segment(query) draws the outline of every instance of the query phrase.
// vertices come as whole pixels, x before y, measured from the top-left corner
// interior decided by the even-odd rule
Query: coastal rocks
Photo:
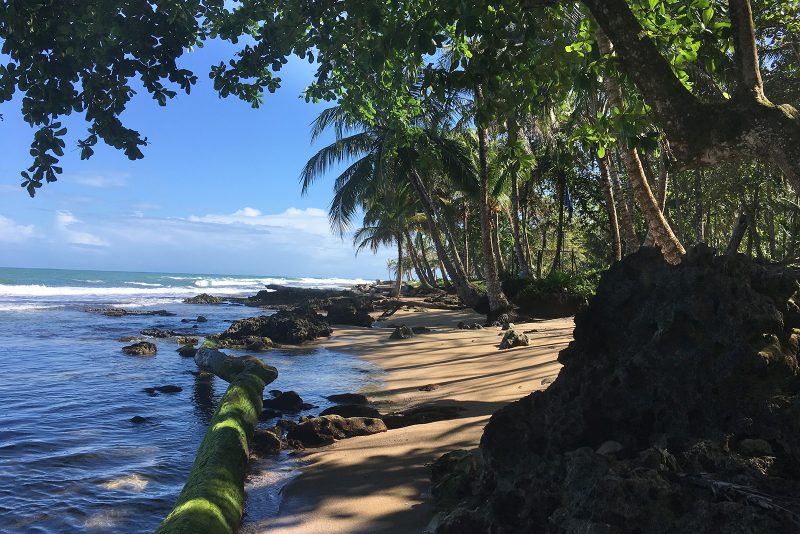
[[[578,311],[586,306],[587,302],[584,297],[566,292],[555,291],[542,294],[530,295],[523,292],[513,299],[513,303],[517,306],[519,312],[536,318],[549,319],[568,317],[575,315]]]
[[[331,415],[338,415],[345,418],[358,417],[380,418],[380,412],[373,407],[362,404],[344,404],[330,407],[320,412],[320,416]]]
[[[200,315],[194,320],[198,323],[204,323],[208,321],[208,319],[204,316]]]
[[[221,343],[235,342],[244,344],[247,338],[254,336],[262,338],[266,337],[278,343],[298,344],[321,337],[327,337],[331,335],[332,329],[322,316],[313,312],[289,311],[283,310],[269,316],[260,316],[234,321],[226,331],[212,338]]]
[[[317,447],[331,444],[337,440],[358,436],[370,435],[387,431],[387,427],[381,419],[364,417],[356,417],[346,418],[336,415],[328,415],[314,418],[303,418],[300,422],[289,429],[286,436],[288,440],[296,440],[305,447]]]
[[[220,339],[216,336],[211,336],[210,339],[222,348],[242,349],[254,352],[262,352],[271,349],[274,345],[271,339],[257,336],[247,336],[243,338],[234,338]]]
[[[216,305],[224,303],[224,301],[222,298],[214,296],[204,293],[191,297],[187,298],[182,301],[186,304],[195,304]]]
[[[432,333],[433,331],[432,329],[426,326],[415,326],[411,328],[412,331],[415,335]]]
[[[263,399],[263,407],[283,412],[289,412],[294,413],[299,412],[304,409],[304,403],[299,394],[294,391],[288,391],[284,392],[279,392],[273,399]]]
[[[356,295],[351,291],[343,290],[321,289],[290,287],[279,285],[271,284],[266,286],[267,289],[259,291],[256,295],[238,301],[250,306],[268,307],[283,306],[294,306],[321,307],[328,303],[329,299],[336,297],[346,297]]]
[[[183,357],[194,357],[198,349],[191,344],[187,344],[177,349],[178,354]]]
[[[351,297],[352,298],[341,298],[333,300],[325,308],[327,312],[327,320],[330,324],[351,325],[349,326],[371,327],[374,320],[369,312],[374,311],[374,307],[368,299]]]
[[[463,410],[461,407],[449,405],[427,404],[408,409],[404,411],[388,414],[381,417],[388,429],[395,429],[420,424],[424,424],[438,421],[454,419],[460,417]]]
[[[519,333],[512,329],[507,331],[500,342],[499,348],[503,350],[521,346],[529,346],[529,339],[527,335],[523,333]]]
[[[492,322],[491,326],[499,327],[503,330],[508,330],[513,327],[511,320],[508,314],[501,314],[496,320]]]
[[[267,429],[269,430],[255,429],[252,440],[252,452],[261,457],[276,454],[282,449],[282,440],[275,430]]]
[[[125,343],[129,343],[135,341],[136,341],[140,338],[137,336],[122,336],[117,339],[117,341]]]
[[[151,396],[155,396],[159,393],[169,394],[182,392],[183,388],[179,386],[171,384],[153,387],[142,388],[144,392]]]
[[[459,449],[445,454],[433,462],[431,466],[431,491],[436,507],[440,509],[453,507],[458,501],[472,496],[472,488],[478,469],[478,458],[473,451]]]
[[[171,330],[156,328],[149,328],[147,329],[143,329],[140,333],[145,336],[156,338],[166,338],[173,337],[181,335]]]
[[[345,393],[343,394],[337,394],[331,395],[326,397],[326,399],[332,402],[339,404],[368,404],[369,401],[365,395],[354,393]]]
[[[396,340],[402,340],[412,338],[414,335],[413,331],[408,327],[404,325],[395,328],[391,335],[390,333],[389,339]]]
[[[150,342],[142,341],[131,345],[122,347],[121,349],[124,354],[140,356],[152,355],[156,354],[157,350],[156,345]]]
[[[155,310],[133,311],[122,308],[106,307],[95,308],[91,307],[85,309],[86,312],[91,313],[95,313],[110,317],[141,316],[156,316],[169,317],[174,316],[177,314],[163,310]]]
[[[198,339],[197,337],[187,336],[177,336],[175,341],[179,344],[184,345],[193,345],[197,344],[199,340]]]
[[[130,422],[134,424],[140,424],[148,421],[148,418],[141,416],[137,415],[130,418],[129,421]]]
[[[482,325],[478,323],[468,323],[461,321],[457,324],[457,329],[468,330],[478,330],[483,329],[483,325]]]
[[[796,497],[800,488],[800,313],[796,304],[799,273],[782,267],[759,264],[742,255],[719,256],[703,245],[690,249],[679,265],[668,265],[657,250],[647,247],[613,265],[604,275],[587,309],[577,314],[573,342],[558,355],[562,366],[557,380],[544,391],[537,391],[495,412],[486,427],[479,447],[483,465],[473,479],[473,491],[454,508],[445,508],[435,532],[439,534],[474,532],[644,532],[660,534],[671,532],[797,532]]]

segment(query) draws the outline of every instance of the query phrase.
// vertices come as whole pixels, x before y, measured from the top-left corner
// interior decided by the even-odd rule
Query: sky
[[[32,200],[20,185],[20,172],[30,165],[29,147],[34,131],[21,119],[19,94],[11,101],[0,104],[0,246],[0,267],[23,267],[289,276],[387,278],[386,260],[392,255],[389,251],[355,253],[351,238],[331,234],[327,214],[335,174],[320,180],[302,197],[297,176],[308,158],[332,139],[332,134],[311,145],[310,124],[327,103],[309,104],[300,95],[312,79],[313,67],[303,60],[290,61],[281,71],[282,89],[266,95],[263,107],[255,109],[233,97],[220,100],[207,75],[210,65],[230,57],[234,48],[227,43],[212,42],[181,57],[179,67],[192,69],[199,78],[190,95],[180,94],[161,108],[144,90],[135,96],[122,116],[124,124],[148,137],[144,160],[129,161],[122,152],[98,143],[93,158],[81,162],[75,140],[85,136],[85,122],[77,114],[61,120],[68,129],[66,154],[60,161],[65,173],[55,183],[45,184]]]

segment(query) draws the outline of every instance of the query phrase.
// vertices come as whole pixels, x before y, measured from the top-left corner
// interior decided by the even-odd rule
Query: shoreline
[[[242,532],[269,532],[283,534],[304,534],[367,533],[404,534],[423,531],[434,515],[429,496],[429,463],[445,453],[456,449],[477,447],[484,427],[492,413],[503,406],[549,384],[558,373],[557,353],[572,339],[573,317],[515,324],[516,331],[529,331],[530,346],[500,351],[497,347],[501,338],[499,326],[478,330],[460,330],[456,326],[459,321],[484,323],[484,317],[466,310],[430,310],[423,311],[400,310],[381,326],[370,328],[336,327],[332,337],[314,346],[350,353],[382,370],[380,387],[361,390],[381,412],[395,411],[424,404],[459,406],[462,410],[461,418],[405,427],[379,434],[342,440],[326,447],[308,450],[297,457],[299,468],[280,489],[277,513],[261,518],[248,517]],[[406,340],[389,341],[390,325],[428,326],[434,331]],[[269,483],[269,473],[254,473]]]

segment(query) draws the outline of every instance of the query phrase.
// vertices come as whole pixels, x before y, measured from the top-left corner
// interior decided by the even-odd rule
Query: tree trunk
[[[396,276],[395,291],[395,297],[399,299],[401,295],[403,268],[402,263],[404,258],[403,257],[403,253],[402,238],[398,235],[395,239],[397,243],[397,251],[398,255],[397,260]]]
[[[748,228],[748,217],[747,212],[743,209],[740,213],[736,222],[727,246],[725,254],[728,256],[732,256],[736,254],[743,238]]]
[[[617,210],[622,220],[622,228],[624,232],[625,248],[625,254],[628,255],[636,252],[639,248],[639,242],[633,222],[633,215],[619,179],[613,159],[607,153],[603,159],[613,186],[614,199],[616,203]]]
[[[693,188],[694,206],[694,219],[695,241],[697,243],[701,243],[705,241],[704,231],[703,210],[702,183],[703,174],[701,169],[697,169],[695,172]]]
[[[562,253],[564,238],[564,208],[566,192],[566,178],[564,172],[559,169],[559,208],[557,233],[556,248],[553,262],[551,267],[550,274],[552,274],[562,269]]]
[[[520,204],[518,180],[519,170],[519,163],[516,158],[512,161],[510,170],[511,180],[511,202],[512,206],[511,227],[513,236],[514,250],[517,263],[519,267],[518,276],[521,278],[530,278],[530,270],[528,262],[523,251],[523,242],[520,227]],[[510,146],[516,146],[519,136],[519,127],[515,121],[509,123],[508,136],[508,141]]]
[[[492,229],[492,241],[493,253],[496,259],[498,276],[503,277],[506,272],[506,268],[499,239],[499,227],[500,223],[499,218],[499,213],[495,213],[494,217],[491,219]]]
[[[622,258],[622,247],[621,243],[620,232],[611,180],[609,176],[608,168],[606,158],[598,158],[596,152],[592,151],[597,162],[600,172],[600,179],[601,189],[605,199],[608,216],[613,247],[613,255],[614,261],[620,261]]]
[[[673,232],[659,206],[651,190],[636,149],[626,145],[621,145],[621,154],[628,178],[633,189],[634,196],[647,223],[649,232],[655,243],[661,250],[666,260],[673,265],[679,263],[686,251]],[[621,85],[613,76],[604,76],[604,83],[610,105],[620,111],[624,111]],[[599,51],[605,55],[610,55],[612,51],[611,43],[602,31],[598,30],[596,34]]]
[[[497,270],[497,264],[493,252],[491,223],[489,209],[489,195],[487,150],[486,129],[478,123],[477,128],[479,147],[479,177],[480,187],[479,210],[481,230],[481,238],[483,258],[483,268],[486,285],[487,298],[489,303],[490,315],[494,314],[508,308],[509,303],[502,291]],[[480,109],[483,101],[483,89],[480,84],[475,87],[476,106]]]
[[[470,272],[470,268],[469,237],[469,207],[467,202],[465,198],[464,203],[463,223],[464,231],[464,259],[465,271],[468,276]]]
[[[420,283],[420,286],[424,289],[431,289],[431,283],[423,269],[409,233],[407,229],[404,234],[408,251],[415,271]]]
[[[429,278],[430,283],[434,287],[438,287],[438,282],[435,271],[432,267],[428,259],[422,233],[417,231],[417,239],[420,251],[420,259],[421,263],[425,270]]]

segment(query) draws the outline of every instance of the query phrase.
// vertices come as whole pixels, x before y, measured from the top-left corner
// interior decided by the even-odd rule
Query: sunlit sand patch
[[[128,517],[130,511],[126,510],[115,509],[113,510],[104,510],[92,515],[88,517],[84,523],[84,528],[87,529],[107,530],[116,528],[120,523]]]
[[[143,491],[150,482],[137,474],[132,474],[115,479],[101,484],[105,489],[110,490]]]

